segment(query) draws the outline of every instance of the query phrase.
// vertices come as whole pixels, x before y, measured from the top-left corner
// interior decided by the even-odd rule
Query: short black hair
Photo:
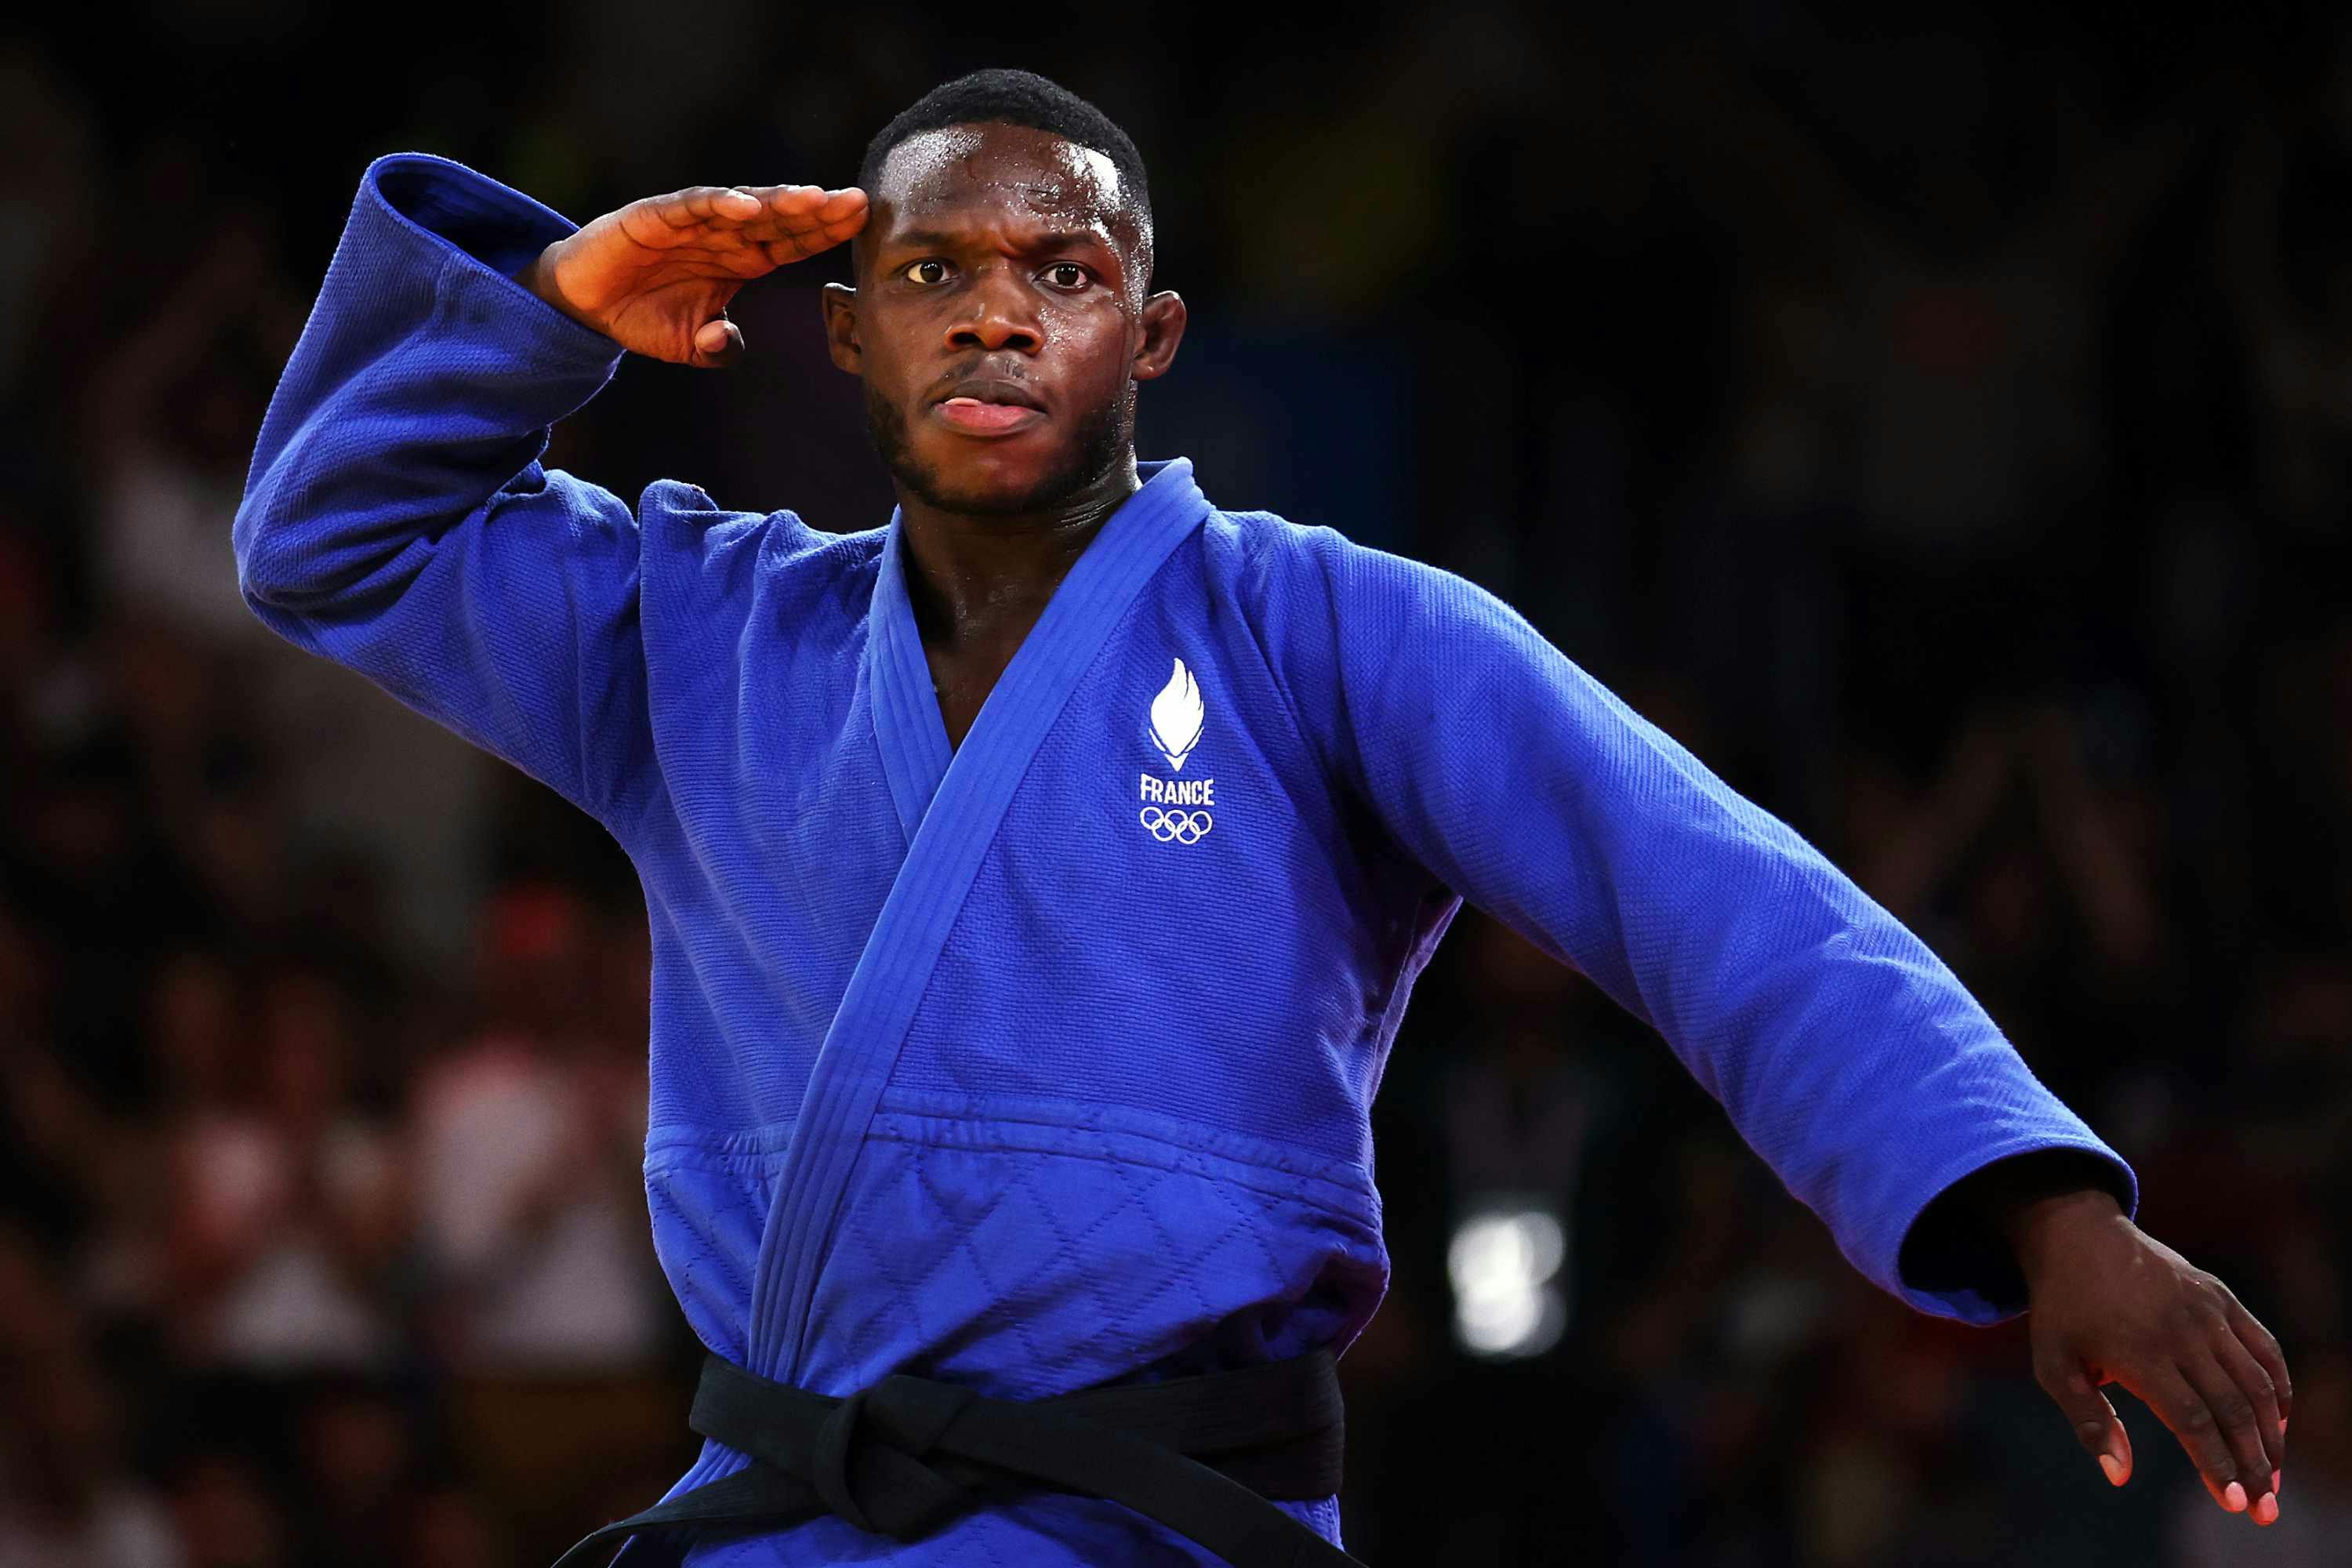
[[[971,72],[936,87],[891,120],[870,142],[860,164],[857,184],[871,195],[888,153],[909,138],[958,125],[997,122],[1044,131],[1105,155],[1118,174],[1122,192],[1139,217],[1147,247],[1152,228],[1148,182],[1142,159],[1130,137],[1103,111],[1064,87],[1033,72],[1012,68],[990,68]]]

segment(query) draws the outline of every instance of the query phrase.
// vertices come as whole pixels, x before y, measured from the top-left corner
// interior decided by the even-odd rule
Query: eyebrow
[[[1023,249],[1033,250],[1092,246],[1116,251],[1118,247],[1114,240],[1095,230],[1055,230],[1035,235],[1024,242]],[[885,240],[885,248],[914,248],[950,250],[969,242],[969,237],[938,230],[908,230]]]

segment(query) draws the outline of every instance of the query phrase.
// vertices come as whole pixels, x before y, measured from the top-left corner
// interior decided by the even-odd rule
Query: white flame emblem
[[[1171,679],[1153,700],[1150,711],[1150,728],[1154,742],[1175,771],[1181,772],[1189,754],[1197,745],[1204,723],[1204,706],[1195,680],[1180,658],[1175,659]]]

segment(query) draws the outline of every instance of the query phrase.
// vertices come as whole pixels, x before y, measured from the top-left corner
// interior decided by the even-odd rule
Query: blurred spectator
[[[418,1499],[401,1539],[404,1549],[400,1561],[404,1568],[493,1568],[510,1560],[501,1551],[479,1507],[462,1493],[444,1489]]]
[[[46,1268],[33,1239],[11,1226],[0,1226],[0,1360],[9,1368],[67,1356],[76,1351],[80,1326],[69,1300]]]
[[[2232,153],[2219,232],[2225,277],[2243,339],[2248,384],[2254,395],[2257,497],[2266,516],[2310,540],[2346,544],[2352,507],[2352,222],[2345,215],[2352,191],[2352,26],[2338,16],[2302,74],[2300,90],[2269,97],[2247,123]]]
[[[89,381],[83,460],[96,481],[103,587],[114,608],[165,624],[180,637],[230,647],[275,640],[242,602],[233,561],[219,548],[224,529],[236,511],[274,367],[293,346],[258,214],[240,211],[226,216],[191,256],[159,304],[99,365]]]
[[[77,1343],[29,1357],[12,1357],[5,1371],[5,1407],[11,1413],[0,1458],[0,1564],[9,1568],[177,1568],[185,1560],[164,1508],[123,1467],[113,1394]]]
[[[94,570],[112,618],[108,636],[123,668],[113,691],[127,721],[145,731],[158,802],[197,816],[180,835],[236,917],[265,923],[283,916],[284,863],[305,837],[351,837],[381,849],[399,879],[398,917],[429,943],[474,893],[484,765],[478,752],[369,689],[354,675],[288,647],[246,608],[226,540],[276,371],[290,352],[301,324],[299,302],[274,264],[275,234],[262,210],[238,205],[210,213],[186,262],[163,279],[159,300],[95,363],[82,384],[79,461],[99,528]],[[170,177],[204,187],[215,174],[196,151],[164,138],[147,151]],[[277,746],[233,748],[224,710],[232,702]],[[298,837],[287,843],[255,821],[261,813],[291,814]]]
[[[67,433],[50,397],[45,349],[99,229],[100,194],[105,183],[102,140],[89,106],[69,70],[18,37],[0,45],[0,471],[10,491],[48,496],[64,488],[68,479],[50,466],[56,438]]]
[[[615,1036],[594,1008],[598,954],[588,910],[563,889],[529,885],[507,889],[491,902],[483,923],[478,964],[488,1015],[481,1031],[425,1073],[416,1092],[412,1137],[417,1175],[422,1243],[436,1280],[436,1324],[453,1365],[481,1373],[639,1369],[660,1355],[664,1320],[637,1173],[643,1153],[646,1091],[641,1039]]]
[[[2097,395],[2105,316],[2096,304],[2148,209],[2173,184],[2219,116],[2225,78],[2213,79],[2129,129],[2082,111],[2102,95],[2101,68],[2084,53],[2054,49],[2000,67],[1983,18],[1819,47],[1852,68],[1826,78],[1754,72],[1706,49],[1671,56],[1643,101],[1685,167],[1707,184],[1710,207],[1760,262],[1751,311],[1766,334],[1800,333],[1789,363],[1761,370],[1794,370],[1803,381],[1748,417],[1735,454],[1801,513],[1834,521],[1852,647],[1839,679],[1852,709],[1906,768],[1924,763],[1941,714],[1983,696],[2015,700],[2022,683],[2074,655],[2073,617],[2098,581],[2099,499],[2111,456]],[[1977,635],[1998,616],[2000,637]]]
[[[226,1451],[205,1451],[186,1458],[172,1489],[171,1504],[187,1568],[282,1568],[289,1562],[286,1526],[261,1468],[246,1456]]]
[[[330,1384],[320,1389],[300,1413],[298,1430],[303,1474],[299,1510],[300,1562],[355,1568],[394,1568],[401,1560],[401,1543],[414,1510],[417,1463],[410,1424],[398,1405],[386,1394],[360,1384]]]
[[[165,1246],[168,1321],[190,1364],[267,1371],[382,1367],[394,1352],[394,1326],[386,1312],[386,1271],[404,1244],[405,1204],[393,1137],[360,1113],[352,1100],[353,1023],[347,1000],[326,976],[286,966],[264,973],[257,1005],[256,1081],[245,1087],[215,1078],[201,1090],[204,1111],[182,1128],[174,1155],[173,1203]]]

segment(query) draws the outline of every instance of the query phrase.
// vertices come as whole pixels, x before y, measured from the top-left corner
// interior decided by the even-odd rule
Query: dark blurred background
[[[1375,1564],[2311,1564],[2352,1562],[2352,1371],[2345,1342],[2352,1082],[2352,28],[2324,11],[2237,5],[2196,24],[1758,1],[1583,22],[1486,0],[1220,24],[1192,6],[986,10],[951,25],[904,5],[413,4],[386,10],[211,0],[57,8],[0,32],[0,1568],[531,1565],[678,1473],[694,1351],[655,1270],[639,1184],[647,946],[633,869],[595,824],[338,670],[274,640],[239,601],[227,534],[258,423],[369,157],[415,148],[464,160],[578,220],[690,183],[846,182],[871,132],[931,84],[979,64],[1044,69],[1129,128],[1152,168],[1162,269],[1194,322],[1175,373],[1142,396],[1143,456],[1191,455],[1210,495],[1433,560],[1485,584],[1915,924],[1979,992],[2037,1071],[2137,1165],[2147,1229],[2229,1281],[2284,1342],[2296,1377],[2295,1493],[2268,1532],[2214,1509],[2169,1435],[2118,1388],[2140,1468],[2116,1492],[2029,1377],[2021,1324],[1979,1331],[1916,1314],[1863,1282],[1654,1038],[1504,931],[1466,915],[1423,986],[1391,1068],[1378,1136],[1398,1283],[1350,1355],[1349,1544]],[[837,256],[757,283],[737,303],[754,357],[723,375],[631,360],[549,456],[625,494],[661,475],[845,531],[887,517],[852,385],[824,361],[815,299]]]

